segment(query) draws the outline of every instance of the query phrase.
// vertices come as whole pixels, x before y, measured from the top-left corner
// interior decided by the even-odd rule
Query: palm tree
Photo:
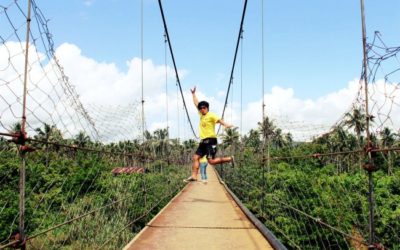
[[[222,143],[225,148],[229,147],[227,146],[232,146],[237,145],[237,144],[239,141],[239,135],[238,128],[229,128],[225,130],[225,134],[224,134],[221,136],[222,140],[223,143]]]
[[[395,139],[395,133],[394,133],[387,127],[385,127],[379,134],[381,138],[381,146],[384,148],[392,147],[396,140]],[[392,174],[393,170],[392,161],[392,153],[389,149],[388,154],[388,173],[389,175]]]
[[[345,118],[344,125],[348,127],[349,128],[354,128],[357,137],[358,149],[362,149],[362,137],[361,133],[365,131],[366,127],[366,115],[362,112],[360,108],[358,108],[354,107],[352,111],[345,114]],[[360,170],[362,167],[362,157],[360,154],[359,160]]]
[[[271,141],[273,145],[274,145],[276,149],[281,148],[285,146],[285,142],[282,134],[282,130],[280,128],[276,128],[272,135],[272,141]]]
[[[38,134],[35,137],[38,139],[45,139],[43,140],[48,141],[49,138],[52,130],[52,127],[55,125],[51,126],[47,123],[43,123],[43,130],[40,128],[36,128],[35,131]]]
[[[261,143],[260,136],[260,132],[257,130],[251,129],[248,134],[248,136],[246,135],[243,139],[243,141],[246,147],[250,147],[254,149],[256,151],[258,151],[259,148]]]
[[[271,139],[272,135],[274,134],[275,126],[272,121],[269,120],[269,117],[265,117],[265,119],[261,122],[258,123],[259,129],[259,130],[261,133],[261,134],[265,140]]]
[[[167,147],[168,145],[167,140],[169,135],[168,134],[168,130],[166,129],[158,129],[153,132],[154,136],[152,137],[156,140],[155,145],[157,152],[160,152],[163,157],[165,151],[165,154],[167,154]]]
[[[197,144],[195,140],[191,139],[184,141],[183,144],[185,149],[192,150],[196,148]]]
[[[153,139],[153,137],[150,132],[146,130],[144,133],[144,138],[145,140],[149,140]]]
[[[85,132],[81,131],[80,131],[76,136],[74,140],[74,142],[77,146],[82,147],[86,147],[84,146],[91,142],[90,137],[85,134]]]
[[[351,129],[352,128],[354,128],[354,130],[357,136],[359,147],[360,148],[361,148],[362,142],[362,137],[361,133],[365,131],[366,127],[366,115],[362,112],[360,108],[356,108],[354,107],[352,111],[345,114],[345,118],[344,125]]]
[[[293,146],[293,137],[291,133],[289,132],[285,134],[284,137],[285,145],[290,148],[294,147]]]

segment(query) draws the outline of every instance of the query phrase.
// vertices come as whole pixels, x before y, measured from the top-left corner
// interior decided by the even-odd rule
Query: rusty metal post
[[[25,139],[22,140],[22,144],[20,147],[20,154],[22,162],[19,170],[20,174],[19,185],[19,231],[20,249],[26,249],[25,240],[25,192],[26,170],[26,162],[24,150],[22,149],[24,145],[26,136],[26,105],[27,89],[28,67],[29,46],[31,15],[31,0],[28,0],[27,28],[26,31],[25,54],[24,76],[23,89],[22,118],[20,136]]]

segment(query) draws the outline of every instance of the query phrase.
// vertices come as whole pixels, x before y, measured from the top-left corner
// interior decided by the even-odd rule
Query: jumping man
[[[226,123],[215,114],[216,113],[209,112],[209,103],[205,101],[199,102],[196,96],[196,86],[191,91],[193,99],[194,104],[199,111],[200,119],[199,129],[200,133],[200,142],[198,147],[193,157],[192,174],[189,178],[185,179],[186,182],[197,181],[197,177],[199,166],[199,159],[206,155],[208,162],[212,165],[220,164],[230,162],[234,165],[234,160],[233,156],[229,157],[223,157],[215,158],[217,150],[217,137],[215,131],[215,127],[216,123],[220,123],[222,125],[226,128],[234,127]]]

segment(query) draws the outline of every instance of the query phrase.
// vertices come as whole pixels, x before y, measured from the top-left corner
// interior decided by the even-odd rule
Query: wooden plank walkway
[[[207,167],[209,179],[208,183],[204,184],[200,182],[190,183],[176,196],[171,201],[156,217],[151,220],[148,224],[124,249],[235,249],[273,249],[268,242],[249,220],[218,181],[214,168],[209,166]]]

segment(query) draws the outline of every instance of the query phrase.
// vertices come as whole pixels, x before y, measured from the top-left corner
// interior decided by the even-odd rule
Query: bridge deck
[[[273,249],[268,242],[249,220],[218,181],[214,168],[209,166],[208,169],[209,181],[207,185],[200,182],[192,183],[188,185],[133,239],[124,249]]]

